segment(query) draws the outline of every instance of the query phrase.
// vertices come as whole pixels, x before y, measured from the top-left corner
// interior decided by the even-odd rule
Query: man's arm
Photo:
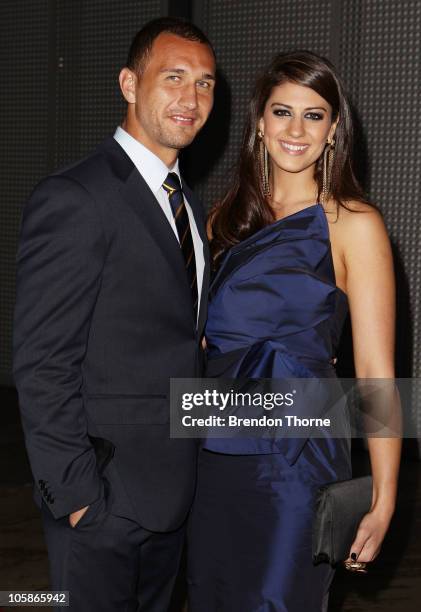
[[[102,485],[97,470],[95,454],[87,434],[87,422],[81,394],[82,381],[81,368],[87,348],[91,320],[101,282],[101,278],[107,247],[100,216],[91,197],[83,187],[70,179],[58,176],[47,179],[36,188],[24,210],[17,260],[17,294],[14,323],[14,375],[18,393],[27,449],[35,482],[55,518],[61,518],[91,503],[101,495]]]

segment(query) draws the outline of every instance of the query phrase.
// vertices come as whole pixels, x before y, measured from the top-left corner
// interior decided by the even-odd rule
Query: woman
[[[277,56],[259,80],[250,104],[237,173],[231,189],[210,214],[209,231],[216,274],[211,289],[206,337],[209,359],[208,376],[280,378],[295,377],[334,377],[335,352],[348,307],[352,322],[354,358],[357,378],[394,378],[394,282],[391,249],[380,213],[365,201],[351,166],[352,129],[350,109],[337,75],[329,61],[306,51]],[[311,537],[315,495],[322,484],[351,478],[349,446],[345,439],[323,439],[295,440],[208,439],[200,452],[197,493],[190,524],[190,612],[319,612],[327,609],[327,598],[333,572],[328,564],[312,564]],[[398,439],[369,439],[369,449],[374,483],[372,509],[363,519],[349,553],[360,562],[370,562],[377,555],[394,511],[400,450]]]

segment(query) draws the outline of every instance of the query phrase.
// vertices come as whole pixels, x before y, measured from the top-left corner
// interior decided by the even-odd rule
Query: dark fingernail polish
[[[351,555],[351,559],[355,561],[357,558],[357,557],[356,553],[352,553]]]

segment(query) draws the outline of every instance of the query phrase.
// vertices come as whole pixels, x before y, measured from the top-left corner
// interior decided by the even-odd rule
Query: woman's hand
[[[383,508],[374,508],[364,516],[359,525],[355,539],[350,550],[348,561],[356,561],[366,563],[373,561],[380,552],[381,546],[389,526],[393,514],[393,510],[386,510]]]

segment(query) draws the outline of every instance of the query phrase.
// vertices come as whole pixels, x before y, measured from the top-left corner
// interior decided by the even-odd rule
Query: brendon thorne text
[[[194,417],[191,415],[184,415],[182,418],[182,424],[186,427],[279,427],[330,427],[331,423],[330,418],[301,418],[294,415],[287,415],[275,418],[264,415],[258,418],[239,417],[235,415],[224,417],[212,415],[204,418],[198,417]]]

